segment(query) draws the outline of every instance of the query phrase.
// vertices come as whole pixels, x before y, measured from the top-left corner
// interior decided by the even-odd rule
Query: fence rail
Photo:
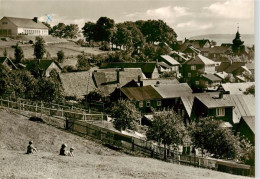
[[[34,103],[27,100],[21,100],[13,101],[15,100],[4,99],[0,98],[0,106],[9,108],[17,110],[21,112],[24,111],[35,113],[35,115],[45,115],[53,117],[60,117],[66,119],[65,128],[68,130],[92,137],[110,145],[122,148],[140,153],[145,156],[168,161],[169,162],[198,167],[211,169],[225,172],[235,174],[249,176],[254,176],[254,167],[247,165],[240,164],[228,161],[224,161],[215,159],[199,157],[197,156],[183,155],[176,150],[172,149],[168,149],[154,144],[149,141],[126,135],[119,132],[95,125],[88,122],[90,120],[103,120],[105,115],[101,114],[90,114],[83,110],[68,108],[65,106],[52,105],[51,103],[48,103],[48,107],[45,103]]]

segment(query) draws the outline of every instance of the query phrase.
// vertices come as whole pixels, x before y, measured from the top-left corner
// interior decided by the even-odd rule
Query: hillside
[[[210,34],[195,36],[189,38],[192,39],[206,39],[213,40],[217,42],[217,45],[221,45],[221,43],[232,43],[232,41],[235,37],[235,33],[233,34]],[[254,43],[254,34],[241,34],[241,38],[244,42],[245,45],[252,46]]]
[[[12,113],[0,108],[0,178],[57,178],[219,178],[223,179],[228,178],[247,178],[209,170],[191,167],[168,163],[148,158],[134,157],[121,153],[112,150],[92,141],[74,135],[47,125],[30,121],[26,117]],[[72,146],[75,148],[75,157],[64,157],[57,154],[62,143],[66,143],[69,147]],[[35,145],[40,150],[37,154],[31,155],[24,154],[29,140],[33,140]]]

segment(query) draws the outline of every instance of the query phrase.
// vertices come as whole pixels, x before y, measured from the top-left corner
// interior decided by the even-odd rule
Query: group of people
[[[73,157],[74,155],[73,150],[74,152],[74,148],[72,146],[69,151],[66,151],[67,144],[66,146],[66,144],[62,144],[59,155],[65,156],[69,156]],[[36,153],[38,152],[37,148],[33,145],[33,141],[29,141],[29,145],[27,146],[27,150],[26,154],[31,154]]]

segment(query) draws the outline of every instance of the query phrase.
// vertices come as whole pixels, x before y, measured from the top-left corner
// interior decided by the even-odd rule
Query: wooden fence
[[[226,161],[214,159],[188,155],[183,155],[177,150],[170,148],[166,149],[158,145],[153,144],[152,142],[122,134],[120,132],[95,125],[88,122],[88,121],[93,120],[103,120],[104,116],[102,113],[98,114],[90,114],[83,109],[72,108],[67,106],[60,105],[48,103],[31,102],[27,100],[20,99],[16,101],[7,99],[0,98],[0,106],[16,110],[21,112],[26,111],[33,113],[35,113],[35,116],[40,115],[45,115],[53,117],[58,117],[66,119],[65,122],[65,129],[78,133],[82,135],[86,135],[101,141],[106,144],[117,147],[136,152],[148,157],[157,158],[155,159],[165,160],[169,162],[198,167],[211,169],[225,172],[239,175],[250,176],[254,176],[254,168],[247,165],[240,164],[229,161]]]

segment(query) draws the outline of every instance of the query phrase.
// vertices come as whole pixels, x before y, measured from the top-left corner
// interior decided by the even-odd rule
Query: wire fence
[[[184,155],[175,148],[166,148],[146,140],[126,135],[114,130],[113,130],[89,123],[89,121],[98,120],[104,121],[104,116],[102,113],[98,114],[89,114],[86,110],[72,107],[49,103],[36,102],[32,102],[27,100],[20,99],[16,100],[12,100],[0,98],[0,106],[16,110],[20,112],[28,112],[35,113],[35,116],[44,115],[56,118],[63,118],[65,122],[64,126],[67,130],[91,137],[101,141],[106,144],[112,146],[125,149],[131,151],[141,154],[144,156],[158,159],[167,161],[169,162],[198,167],[211,169],[234,174],[248,176],[254,176],[254,167],[248,165],[240,164],[230,161],[219,160],[210,158],[205,158],[196,156],[188,155]]]

